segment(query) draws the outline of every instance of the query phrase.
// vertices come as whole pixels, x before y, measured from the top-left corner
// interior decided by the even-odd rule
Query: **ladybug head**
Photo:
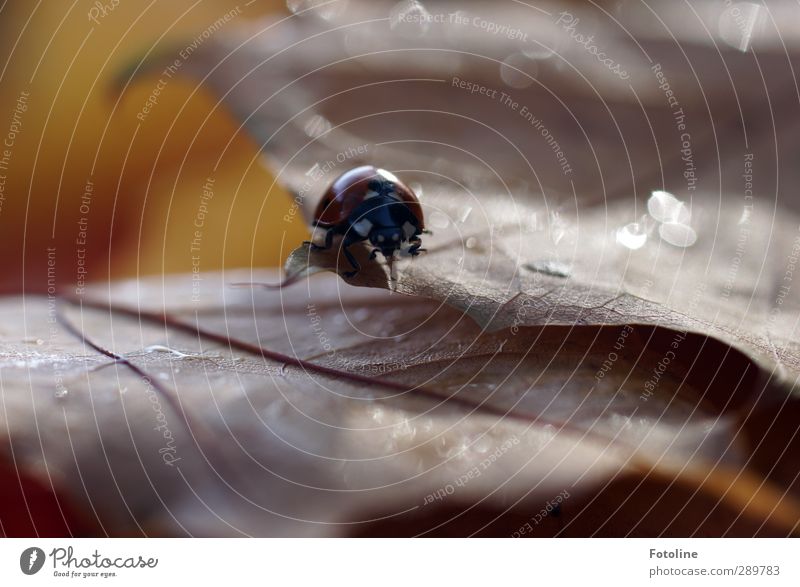
[[[370,179],[367,185],[368,189],[380,196],[385,196],[395,192],[395,185],[390,181],[378,176]]]
[[[369,238],[371,244],[380,250],[384,257],[388,258],[392,256],[395,250],[399,249],[404,239],[404,234],[402,228],[398,227],[375,227],[370,231]]]

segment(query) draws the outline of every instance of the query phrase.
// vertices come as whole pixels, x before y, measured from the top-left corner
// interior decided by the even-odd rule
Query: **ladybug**
[[[426,233],[421,205],[412,190],[389,171],[369,165],[352,169],[344,173],[329,186],[318,205],[313,219],[314,227],[325,230],[324,245],[308,242],[312,249],[325,250],[332,248],[334,236],[342,236],[341,248],[353,270],[345,273],[345,277],[352,277],[362,268],[348,249],[353,244],[366,241],[373,247],[369,259],[373,261],[379,251],[391,266],[395,253],[408,244],[408,253],[415,257],[423,250],[419,234]]]

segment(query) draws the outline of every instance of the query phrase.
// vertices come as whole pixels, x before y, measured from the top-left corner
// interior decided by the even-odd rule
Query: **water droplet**
[[[325,20],[333,20],[342,14],[345,10],[347,6],[348,0],[287,0],[286,5],[290,12],[302,16],[314,15]]]
[[[305,133],[312,138],[318,138],[331,130],[331,123],[324,117],[320,115],[314,115],[309,118],[304,127]]]
[[[27,337],[22,340],[22,342],[30,344],[40,345],[44,345],[44,340],[40,338],[32,337]]]
[[[742,214],[737,224],[740,225],[747,225],[751,223],[752,207],[743,207]]]
[[[66,388],[61,388],[56,390],[55,394],[54,394],[56,398],[61,399],[67,397],[69,392]]]
[[[412,182],[408,184],[409,187],[417,197],[417,199],[421,201],[423,197],[423,185],[418,182]]]
[[[428,31],[432,20],[431,15],[419,1],[415,0],[405,0],[396,4],[391,11],[390,16],[390,29],[405,37],[411,38],[424,36]]]
[[[691,226],[681,223],[673,222],[662,224],[659,228],[659,234],[664,241],[674,246],[683,248],[692,246],[697,241],[697,234]]]
[[[473,450],[479,454],[484,454],[488,453],[491,448],[493,448],[494,444],[488,436],[483,436],[475,441],[472,446]]]
[[[448,446],[448,441],[445,436],[441,436],[435,441],[434,446],[437,456],[445,459],[448,455],[450,450]]]
[[[392,437],[396,440],[403,440],[412,441],[416,435],[416,429],[411,424],[409,420],[406,418],[394,426],[391,433]]]
[[[469,249],[473,249],[477,244],[477,238],[475,237],[468,237],[465,243],[466,248]]]
[[[647,203],[648,211],[652,218],[660,222],[675,222],[684,224],[689,222],[691,215],[689,210],[685,203],[680,200],[670,193],[665,191],[653,191]]]
[[[445,214],[439,211],[434,211],[430,216],[430,222],[433,227],[440,229],[444,229],[448,227],[450,223],[449,217]]]
[[[281,422],[285,420],[290,409],[288,403],[282,400],[273,400],[266,407],[261,410],[261,414],[263,419],[270,423]]]
[[[194,356],[168,347],[163,345],[151,345],[144,348],[143,351],[145,353],[153,353],[157,352],[168,353],[180,358],[184,358]]]
[[[500,72],[501,78],[505,84],[516,89],[521,89],[529,87],[533,82],[538,70],[536,63],[530,60],[520,53],[516,53],[507,57],[500,65]]]
[[[524,267],[533,271],[557,277],[569,277],[571,274],[572,267],[565,263],[555,260],[541,260],[525,264]]]
[[[647,233],[642,224],[634,222],[626,225],[617,230],[616,235],[616,241],[620,244],[632,250],[640,249],[647,242]]]
[[[445,38],[451,43],[457,46],[460,44],[463,46],[463,40],[466,35],[471,33],[471,23],[474,17],[469,12],[462,10],[458,10],[449,14],[447,18],[447,25],[444,30]]]
[[[534,43],[531,45],[527,46],[520,51],[527,58],[533,60],[540,60],[547,59],[553,56],[555,52],[553,49]]]
[[[746,2],[740,2],[730,6],[723,11],[719,19],[719,35],[728,44],[744,53],[750,49],[753,37],[763,33],[767,20],[767,14],[764,6],[756,3]]]
[[[562,239],[566,233],[567,226],[565,222],[558,212],[552,212],[550,216],[549,229],[550,240],[555,244],[558,244]]]
[[[165,372],[162,372],[158,374],[158,378],[165,381],[170,379],[170,375],[169,374]]]

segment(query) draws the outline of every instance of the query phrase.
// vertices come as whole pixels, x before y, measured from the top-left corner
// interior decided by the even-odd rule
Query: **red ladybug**
[[[354,270],[344,274],[350,278],[360,270],[360,266],[348,248],[351,244],[367,241],[374,247],[369,259],[374,259],[379,251],[390,264],[396,251],[402,249],[405,243],[409,244],[408,253],[416,257],[422,250],[419,235],[425,232],[422,209],[417,198],[410,188],[388,171],[372,166],[361,166],[346,172],[333,182],[320,201],[314,216],[314,226],[326,229],[324,246],[308,243],[315,249],[330,249],[335,235],[342,235],[342,251]]]

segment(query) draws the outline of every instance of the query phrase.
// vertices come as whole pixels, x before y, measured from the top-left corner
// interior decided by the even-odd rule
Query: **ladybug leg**
[[[421,242],[418,242],[409,247],[408,252],[413,257],[417,256],[422,252],[426,252],[427,250],[423,248],[421,248],[422,244]]]
[[[334,231],[330,228],[326,233],[324,246],[318,245],[311,241],[303,241],[303,244],[308,244],[312,250],[327,250],[331,248],[333,243]]]
[[[426,249],[421,248],[422,244],[421,240],[417,237],[413,237],[410,241],[411,246],[409,247],[408,252],[412,257],[418,256],[422,252],[426,252]]]
[[[359,272],[361,268],[358,262],[349,250],[348,247],[350,245],[346,245],[341,249],[353,269],[353,271],[346,272],[342,275],[349,278],[355,276]]]
[[[423,229],[422,231],[421,229],[421,234],[429,235],[433,235],[433,233],[432,231],[427,229]]]
[[[373,260],[377,257],[376,256],[380,251],[380,249],[376,248],[374,248],[370,254],[369,259],[369,260]]]

